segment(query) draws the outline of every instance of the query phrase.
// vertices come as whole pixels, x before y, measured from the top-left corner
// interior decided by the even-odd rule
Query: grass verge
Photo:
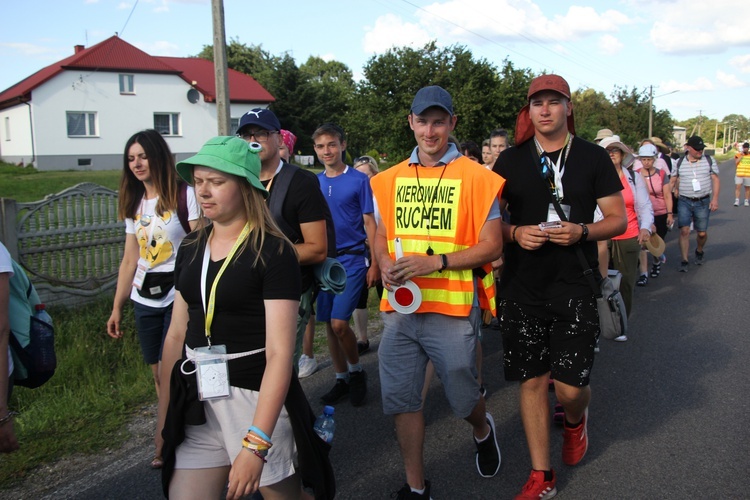
[[[105,325],[111,311],[111,298],[104,298],[93,304],[72,309],[54,307],[50,311],[55,323],[58,366],[55,376],[43,386],[32,390],[20,387],[15,388],[10,404],[12,408],[21,412],[14,422],[15,431],[21,445],[20,451],[0,457],[0,488],[7,487],[22,479],[35,467],[79,452],[86,453],[97,452],[109,447],[117,447],[126,439],[125,424],[141,404],[156,401],[150,368],[143,362],[135,330],[132,310],[129,306],[124,313],[123,325],[128,334],[118,342],[105,334]]]

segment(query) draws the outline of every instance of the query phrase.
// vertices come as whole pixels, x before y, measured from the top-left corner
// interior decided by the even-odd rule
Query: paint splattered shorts
[[[505,379],[511,381],[521,381],[531,379],[550,371],[554,379],[573,386],[582,387],[589,385],[590,374],[594,360],[594,350],[599,332],[599,321],[595,298],[592,295],[549,302],[540,306],[529,306],[505,299],[500,300],[498,310],[499,323],[503,338]]]

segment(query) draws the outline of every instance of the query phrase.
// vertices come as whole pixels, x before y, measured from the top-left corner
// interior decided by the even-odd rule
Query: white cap
[[[658,154],[656,146],[652,144],[647,143],[642,145],[639,149],[638,153],[638,157],[654,157]]]

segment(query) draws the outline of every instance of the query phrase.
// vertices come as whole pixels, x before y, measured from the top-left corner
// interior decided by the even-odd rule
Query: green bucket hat
[[[259,154],[261,148],[260,144],[253,142],[249,143],[237,136],[218,136],[207,141],[196,155],[181,161],[177,163],[176,168],[179,175],[189,184],[193,186],[193,166],[200,166],[209,167],[222,172],[244,178],[266,198],[269,194],[259,180],[261,165]]]

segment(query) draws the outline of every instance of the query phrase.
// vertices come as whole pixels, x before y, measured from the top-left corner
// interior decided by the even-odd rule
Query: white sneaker
[[[750,205],[750,200],[746,199],[744,201],[744,205],[745,207],[749,207]]]
[[[625,335],[620,335],[613,340],[619,342],[624,342],[628,340],[627,336]]]
[[[302,354],[300,358],[298,363],[299,367],[298,378],[304,378],[309,376],[313,374],[317,370],[318,364],[314,357],[309,357],[303,354]]]
[[[737,207],[738,207],[740,203],[739,198],[736,198],[734,202],[734,206]]]

